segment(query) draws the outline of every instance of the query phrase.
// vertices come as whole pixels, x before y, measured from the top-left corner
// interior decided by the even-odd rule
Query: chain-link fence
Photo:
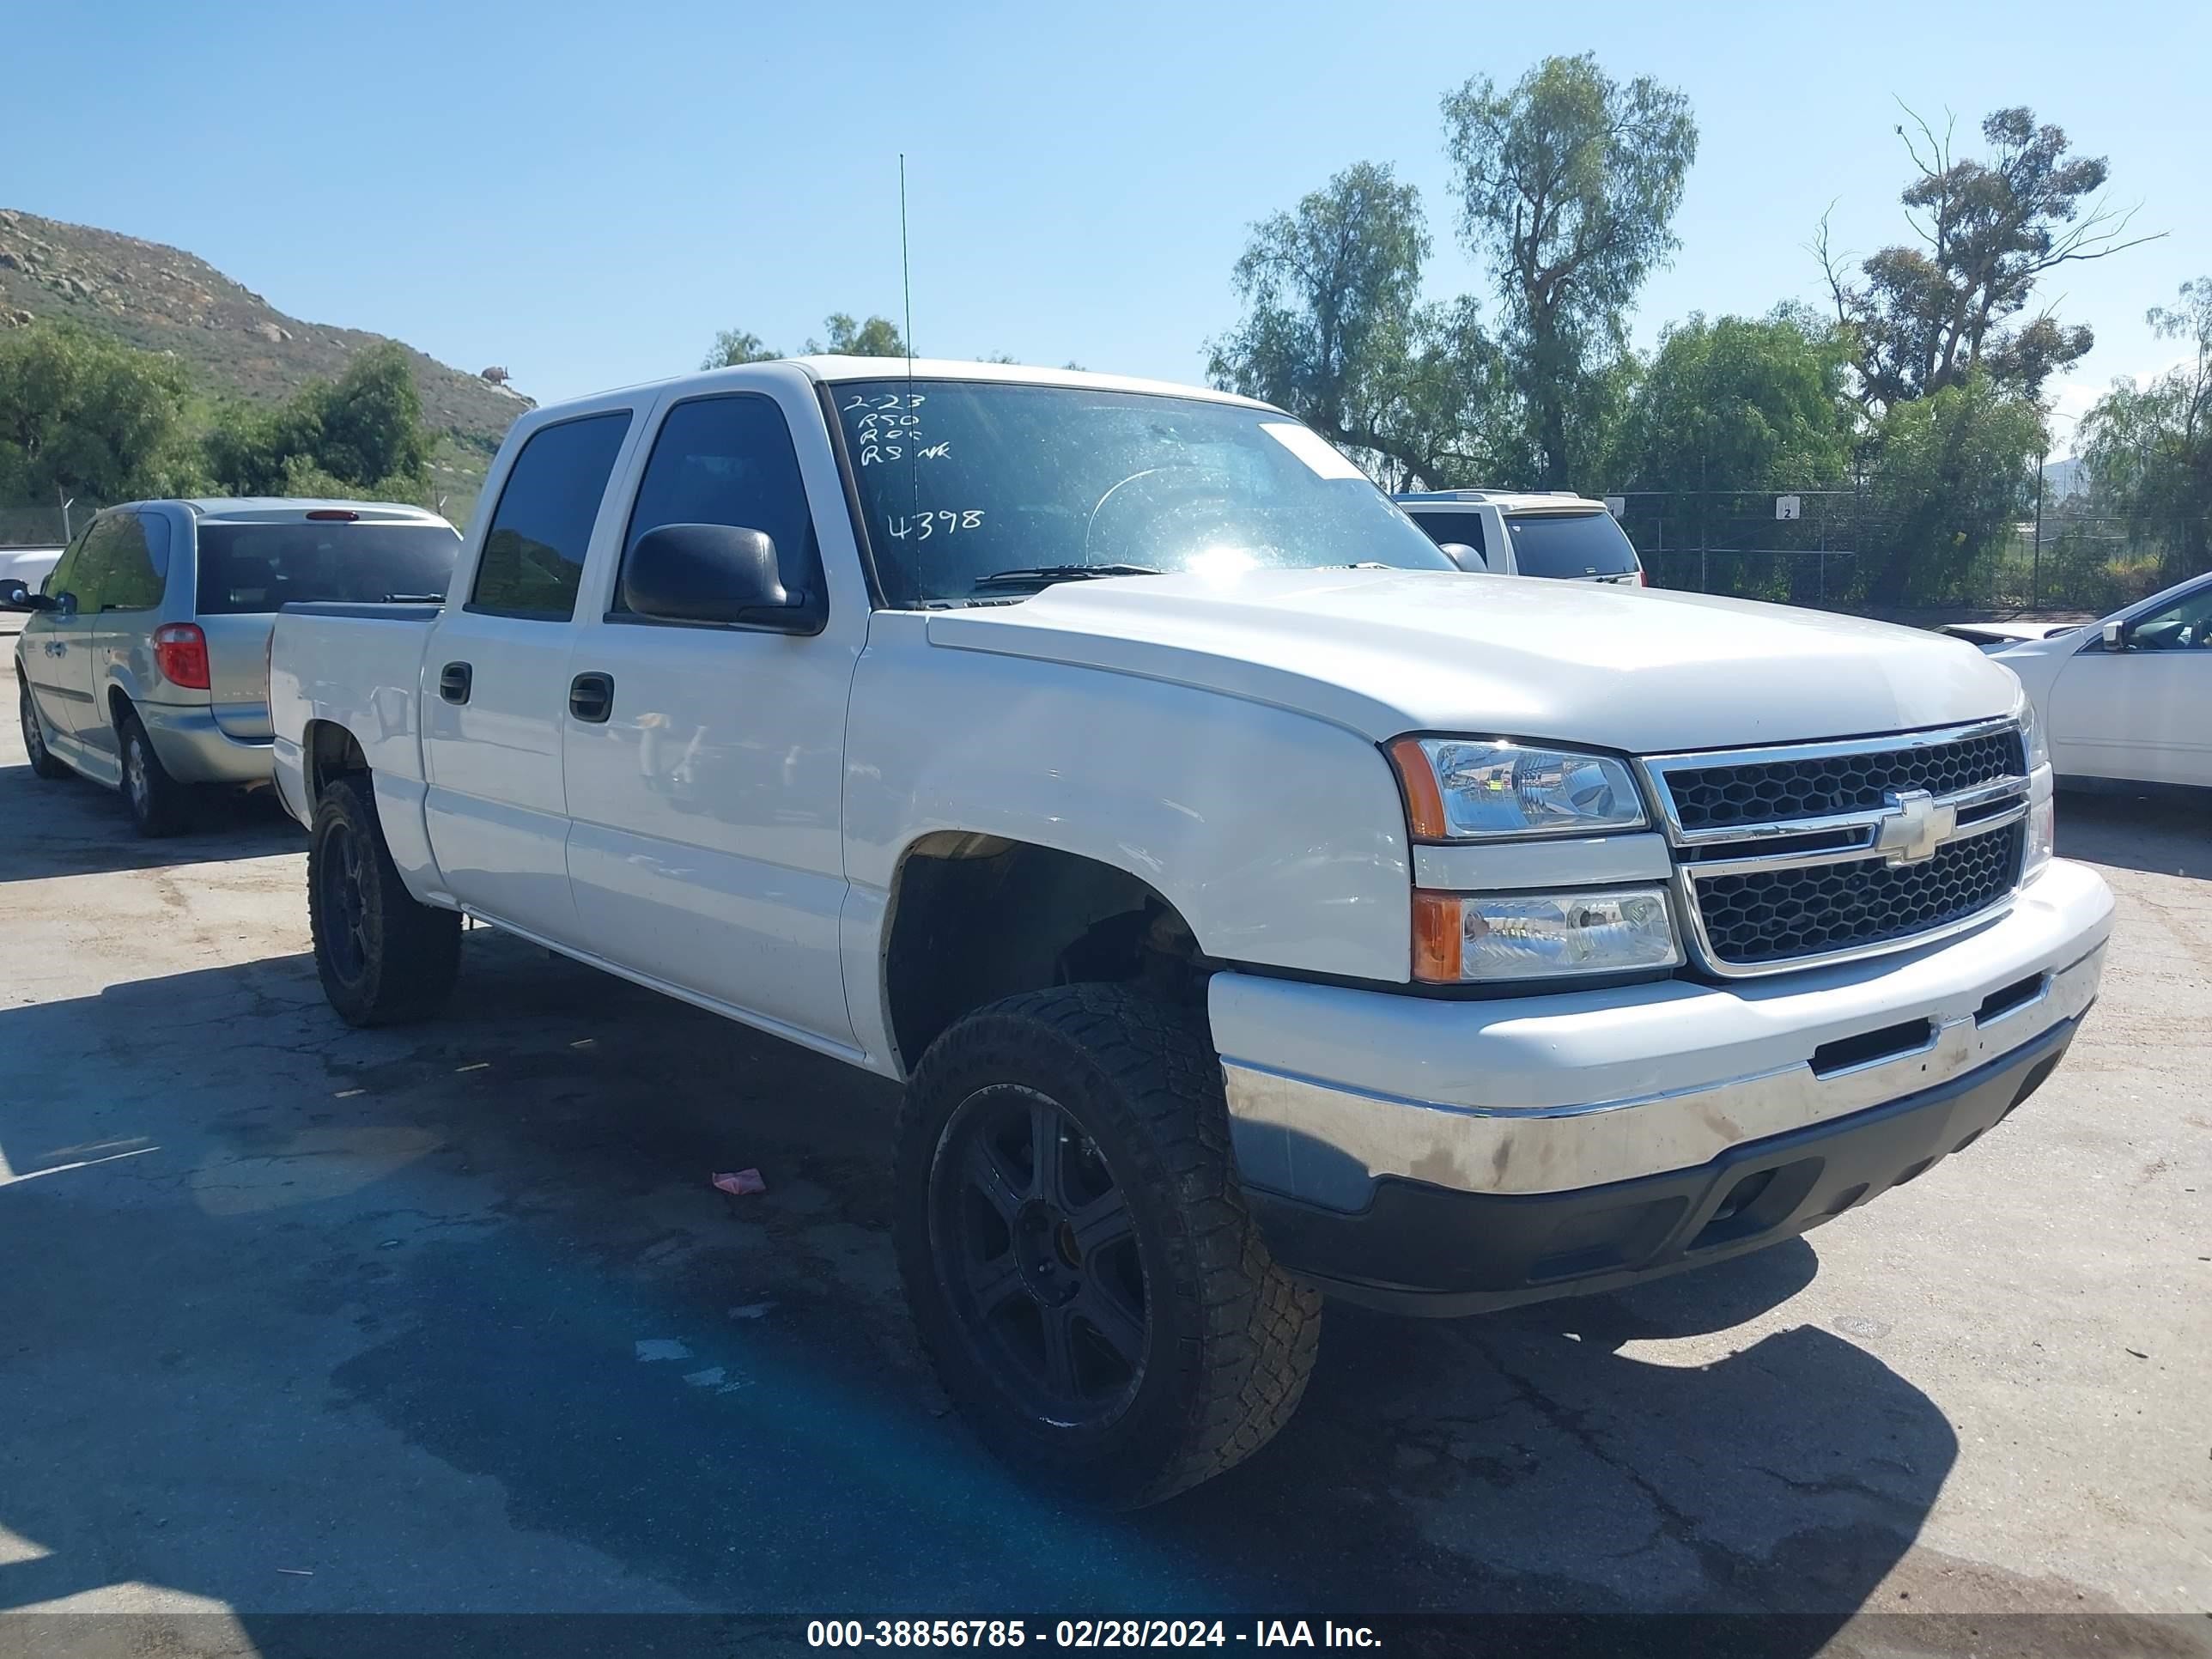
[[[74,530],[81,528],[98,509],[97,504],[74,501],[66,509],[58,506],[0,506],[0,548],[64,545]]]
[[[2065,611],[2100,614],[2130,602],[2173,579],[2154,550],[2136,548],[2120,520],[2086,511],[2075,498],[2004,527],[1971,552],[1961,539],[1908,523],[1875,484],[1772,492],[1707,491],[1630,492],[1608,498],[1655,586],[1842,611],[1902,616],[2008,611]],[[1932,544],[1950,556],[1930,553],[1890,568],[1899,546]]]

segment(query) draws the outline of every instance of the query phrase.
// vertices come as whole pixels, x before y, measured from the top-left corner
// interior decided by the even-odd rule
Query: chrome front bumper
[[[2009,913],[1978,932],[1914,952],[1752,981],[1711,985],[1678,981],[1565,995],[1453,1002],[1225,974],[1211,981],[1210,1003],[1241,1176],[1249,1186],[1329,1210],[1356,1212],[1370,1203],[1377,1181],[1395,1178],[1471,1194],[1554,1194],[1692,1168],[1737,1147],[1919,1093],[1996,1060],[2081,1015],[2095,998],[2112,919],[2112,896],[2094,872],[2061,860],[2025,886]]]

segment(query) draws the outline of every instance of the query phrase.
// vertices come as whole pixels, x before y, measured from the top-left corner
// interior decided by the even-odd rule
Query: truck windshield
[[[247,523],[204,523],[198,527],[198,611],[210,615],[273,612],[289,602],[380,602],[392,598],[443,599],[461,541],[456,531],[442,524],[361,521],[281,521]]]
[[[836,384],[831,390],[850,455],[877,569],[889,604],[909,606],[1002,599],[1102,566],[1152,572],[1328,568],[1363,564],[1450,571],[1452,564],[1371,483],[1305,427],[1278,413],[1200,399],[1053,386],[902,379]]]
[[[1625,574],[1635,571],[1639,564],[1632,544],[1609,512],[1577,514],[1538,514],[1506,516],[1517,572],[1524,575],[1565,578]]]

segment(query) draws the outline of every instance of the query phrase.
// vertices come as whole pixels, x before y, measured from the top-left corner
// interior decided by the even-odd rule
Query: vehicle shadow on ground
[[[2057,802],[2057,854],[2091,863],[2202,879],[2212,878],[2212,791],[2195,799],[2179,795],[2076,791],[2063,791]]]
[[[1806,1652],[1861,1603],[1912,1542],[1957,1454],[1943,1412],[1910,1382],[1850,1342],[1814,1327],[1774,1329],[1693,1365],[1657,1344],[1767,1316],[1812,1280],[1819,1259],[1803,1241],[1635,1291],[1463,1322],[1407,1322],[1335,1306],[1304,1410],[1273,1447],[1241,1468],[1158,1510],[1121,1519],[1065,1511],[1009,1480],[951,1417],[915,1351],[884,1237],[891,1088],[800,1050],[478,930],[453,1016],[403,1031],[347,1031],[322,1007],[310,959],[298,956],[114,986],[99,996],[1,1011],[0,1145],[18,1180],[0,1191],[0,1259],[40,1267],[0,1278],[0,1527],[43,1553],[0,1561],[0,1609],[138,1581],[217,1600],[285,1652],[314,1611],[1203,1612],[1786,1610],[1808,1613]],[[767,1174],[767,1194],[733,1200],[709,1188],[711,1172],[750,1164]]]
[[[39,779],[27,763],[0,767],[0,884],[51,878],[247,859],[305,850],[305,838],[270,791],[209,791],[195,798],[186,832],[157,841],[137,837],[118,793],[78,777]]]

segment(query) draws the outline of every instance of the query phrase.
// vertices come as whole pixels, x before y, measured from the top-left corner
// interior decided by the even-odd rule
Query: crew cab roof
[[[850,356],[820,355],[776,359],[691,373],[542,405],[524,414],[518,422],[533,428],[550,423],[547,417],[605,405],[610,399],[641,392],[692,387],[710,388],[754,369],[794,368],[818,384],[908,378],[1079,388],[1165,396],[1222,403],[1281,414],[1276,406],[1233,392],[1187,384],[1072,369],[950,359]]]
[[[911,361],[910,373],[915,379],[958,380],[994,383],[1066,386],[1173,396],[1271,410],[1274,406],[1226,391],[1166,381],[1072,369],[967,361],[915,358]],[[832,384],[847,380],[904,378],[909,372],[909,359],[894,358],[817,356],[789,359],[816,380]]]
[[[1442,491],[1399,493],[1392,498],[1401,505],[1434,508],[1473,507],[1487,505],[1509,514],[1522,514],[1551,513],[1580,514],[1607,512],[1604,502],[1566,491],[1539,492],[1480,489],[1464,489]]]

